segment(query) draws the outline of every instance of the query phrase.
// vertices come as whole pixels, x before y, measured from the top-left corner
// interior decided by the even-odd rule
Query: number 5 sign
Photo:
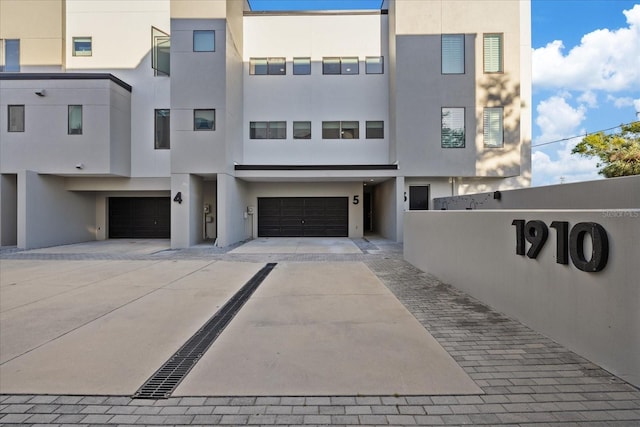
[[[591,222],[582,222],[574,225],[569,232],[569,223],[564,221],[554,221],[549,225],[556,230],[557,241],[556,246],[556,262],[560,264],[568,264],[570,258],[575,267],[582,271],[589,272],[598,272],[604,269],[607,263],[609,251],[608,237],[605,229],[599,224]],[[516,227],[516,254],[525,256],[525,240],[531,244],[526,254],[528,258],[535,259],[547,240],[549,231],[545,223],[539,220],[528,221],[517,219],[512,221],[512,225]],[[584,242],[587,235],[591,238],[592,256],[587,260],[584,254]]]

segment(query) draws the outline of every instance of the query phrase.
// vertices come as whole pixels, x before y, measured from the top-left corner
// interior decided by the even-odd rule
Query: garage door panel
[[[109,199],[109,238],[170,238],[170,199],[167,197],[148,197],[144,198],[126,197],[113,197]]]
[[[306,197],[294,198],[286,197],[284,198],[258,198],[258,237],[265,237],[330,237],[348,237],[348,197]]]

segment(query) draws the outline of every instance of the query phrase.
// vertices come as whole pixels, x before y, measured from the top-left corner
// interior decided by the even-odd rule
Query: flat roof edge
[[[132,92],[132,86],[128,84],[120,79],[109,73],[66,73],[62,72],[60,73],[0,73],[0,80],[100,80],[105,79],[110,80],[130,92]]]
[[[235,165],[235,170],[244,171],[285,171],[324,170],[397,170],[398,166],[394,164],[384,164],[374,165],[366,164],[364,165]]]
[[[290,11],[285,10],[279,11],[244,11],[244,16],[320,16],[327,15],[325,16],[338,15],[388,15],[388,9],[374,9],[372,10],[312,10]]]

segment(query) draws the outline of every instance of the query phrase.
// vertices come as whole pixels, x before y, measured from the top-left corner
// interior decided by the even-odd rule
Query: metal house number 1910
[[[565,221],[553,221],[549,226],[556,230],[556,263],[561,264],[569,264],[569,257],[575,267],[582,271],[589,272],[598,272],[604,269],[608,261],[609,247],[606,230],[599,224],[592,222],[582,222],[574,225],[569,232],[569,223]],[[517,219],[512,221],[512,225],[516,227],[516,254],[535,259],[538,255],[546,242],[549,233],[547,225],[543,221],[537,220],[528,221]],[[587,235],[591,238],[591,259],[586,259],[584,252],[584,242]],[[530,243],[529,249],[525,252],[525,240]]]

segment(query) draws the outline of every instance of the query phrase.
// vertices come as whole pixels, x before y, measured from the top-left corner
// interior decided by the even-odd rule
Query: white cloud
[[[613,103],[616,108],[620,108],[629,107],[634,105],[634,101],[632,98],[628,97],[617,97],[610,95],[607,98],[608,101]]]
[[[640,113],[640,99],[636,99],[635,101],[634,99],[634,105],[636,112],[636,114]],[[640,119],[640,117],[637,118]]]
[[[598,174],[597,159],[583,157],[576,154],[571,154],[571,151],[582,138],[574,138],[574,139],[560,143],[558,148],[551,149],[547,148],[550,154],[541,150],[534,151],[532,155],[532,173],[534,186],[546,185],[584,181],[600,179],[602,176]]]
[[[628,27],[615,30],[602,29],[591,32],[583,37],[580,44],[572,49],[565,55],[562,41],[554,41],[541,48],[533,50],[533,64],[532,75],[534,85],[541,87],[558,88],[563,88],[571,90],[596,90],[619,91],[627,89],[637,89],[640,85],[640,3],[631,9],[623,12],[627,19]]]
[[[594,92],[590,91],[585,91],[577,100],[585,104],[590,108],[597,108],[598,106],[597,100],[597,96]]]
[[[540,136],[536,139],[536,143],[543,143],[557,140],[576,135],[580,124],[584,121],[586,108],[582,105],[575,108],[568,104],[565,98],[569,96],[553,96],[540,102],[536,108],[537,114],[536,123],[541,131]]]

